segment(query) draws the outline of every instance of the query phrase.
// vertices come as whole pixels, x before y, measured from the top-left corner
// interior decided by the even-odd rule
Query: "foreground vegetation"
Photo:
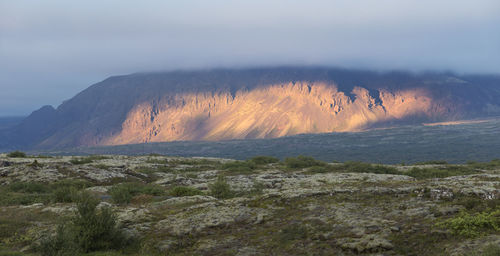
[[[273,157],[261,156],[242,161],[208,158],[179,158],[156,155],[134,157],[112,156],[58,157],[29,156],[21,152],[0,156],[0,255],[236,255],[367,255],[377,253],[385,255],[498,255],[500,240],[500,160],[453,165],[442,161],[432,161],[409,165],[384,165],[359,162],[329,163],[305,156],[289,157],[282,160]]]

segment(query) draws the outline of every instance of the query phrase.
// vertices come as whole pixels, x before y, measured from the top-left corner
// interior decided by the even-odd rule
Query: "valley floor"
[[[243,161],[213,158],[185,158],[158,156],[120,156],[116,155],[75,157],[9,157],[4,154],[0,156],[0,255],[282,255],[500,255],[500,161],[454,165],[438,162],[423,163],[410,166],[394,165],[374,165],[356,162],[338,163],[326,163],[306,157],[289,158],[283,161],[270,157],[258,157]]]

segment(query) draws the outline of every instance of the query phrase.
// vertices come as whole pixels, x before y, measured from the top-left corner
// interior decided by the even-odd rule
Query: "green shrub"
[[[149,158],[144,162],[154,164],[168,164],[168,160],[164,159],[155,159]]]
[[[307,156],[303,156],[299,155],[301,156],[286,158],[284,162],[287,168],[294,169],[306,168],[316,166],[325,166],[326,164],[325,162],[317,160],[311,157]]]
[[[64,187],[59,187],[54,189],[52,193],[52,201],[58,203],[68,203],[73,202],[75,201],[78,190],[74,187],[62,186]]]
[[[467,175],[478,173],[479,172],[469,167],[461,166],[457,166],[452,165],[443,167],[435,168],[413,168],[409,171],[403,174],[419,179],[436,178],[443,178],[452,176]]]
[[[454,203],[455,204],[464,206],[469,212],[481,212],[485,211],[489,209],[493,209],[500,205],[500,198],[491,199],[487,200],[474,196],[468,196],[460,194],[456,194],[455,196]]]
[[[116,185],[111,188],[109,192],[114,202],[120,204],[126,204],[130,203],[132,198],[133,198],[136,193],[135,191],[136,191],[133,187],[127,186],[120,184],[121,185]]]
[[[110,159],[110,157],[101,155],[90,155],[85,158],[92,160],[93,161],[108,159]]]
[[[257,165],[251,161],[232,161],[234,162],[229,162],[222,165],[222,169],[231,174],[249,174],[253,172],[253,170],[257,168]]]
[[[75,202],[78,192],[87,187],[91,186],[90,182],[84,180],[72,179],[64,179],[66,180],[61,180],[51,184],[52,196],[52,202],[66,203]]]
[[[16,192],[27,193],[46,193],[50,191],[50,187],[48,184],[36,182],[15,182],[8,185],[10,191]]]
[[[324,165],[326,166],[313,166],[309,168],[308,167],[308,172],[311,173],[326,173],[336,171],[338,171],[338,169],[334,167],[329,165]]]
[[[361,162],[349,161],[338,167],[342,168],[348,172],[366,173],[387,174],[401,174],[396,168],[388,166],[380,165],[365,163]]]
[[[73,230],[71,230],[71,227],[65,224],[58,225],[54,236],[49,236],[41,241],[40,245],[36,247],[36,251],[40,252],[41,256],[68,256],[78,254],[79,249],[74,237],[75,235]]]
[[[170,189],[169,193],[170,195],[176,197],[189,196],[200,195],[204,193],[198,189],[184,186],[177,186]]]
[[[490,170],[500,168],[500,159],[493,159],[492,161],[488,162],[475,162],[471,161],[467,162],[467,165],[472,168],[479,169],[483,169]]]
[[[73,202],[73,196],[79,191],[91,185],[90,182],[82,180],[70,179],[64,179],[51,184],[36,182],[15,182],[5,186],[0,186],[0,205],[24,205],[36,203],[61,202]]]
[[[431,160],[429,161],[417,162],[413,165],[443,165],[448,164],[448,162],[443,160]]]
[[[36,194],[38,193],[30,194],[14,193],[6,192],[8,193],[4,193],[0,194],[0,205],[4,206],[7,205],[28,205],[36,203],[43,203],[50,202],[50,194]]]
[[[23,158],[27,157],[26,153],[19,151],[15,151],[8,153],[7,156],[13,158]]]
[[[96,198],[83,193],[79,198],[77,204],[78,213],[71,223],[74,225],[75,234],[77,243],[82,251],[86,252],[107,249],[119,249],[123,245],[125,240],[123,235],[116,227],[116,217],[109,207],[105,207],[98,210],[97,206],[99,202]]]
[[[146,184],[138,183],[124,183],[118,184],[113,186],[109,191],[112,198],[115,203],[121,204],[125,204],[130,203],[133,197],[141,194],[148,195],[158,196],[163,195],[165,191],[161,186],[155,185]]]
[[[227,182],[224,176],[219,176],[215,182],[209,185],[210,193],[213,197],[220,199],[225,199],[233,197],[235,193],[231,190],[230,186]]]
[[[171,167],[167,166],[158,166],[154,167],[144,166],[140,166],[135,169],[136,172],[140,172],[149,175],[156,173],[154,172],[159,172],[170,173],[175,172],[175,169]]]
[[[491,231],[500,231],[500,209],[493,211],[487,211],[479,213],[471,214],[466,212],[462,212],[457,216],[440,223],[438,225],[451,229],[453,234],[468,237],[477,237],[487,233]]]
[[[219,163],[219,161],[210,159],[206,159],[184,158],[179,158],[181,159],[176,159],[164,160],[170,165],[175,165],[173,166],[180,165],[218,165]]]
[[[51,184],[51,187],[54,189],[61,187],[73,187],[78,190],[79,190],[92,186],[92,183],[88,181],[80,179],[62,179],[64,180],[59,180]]]
[[[164,156],[158,153],[151,153],[147,155],[150,156]]]
[[[394,167],[375,164],[371,164],[362,162],[349,161],[342,164],[331,165],[315,166],[309,168],[308,171],[314,173],[338,172],[344,172],[365,173],[388,174],[403,174]]]
[[[100,250],[119,249],[126,245],[128,241],[120,230],[116,226],[116,217],[112,211],[106,207],[97,210],[98,199],[86,193],[81,193],[77,199],[77,215],[72,218],[70,222],[59,225],[55,236],[50,236],[42,242],[37,250],[43,255],[70,255],[79,252],[88,252]]]
[[[275,163],[279,162],[279,159],[275,157],[267,156],[256,156],[248,160],[247,161],[251,162],[257,165],[264,165],[268,164]]]

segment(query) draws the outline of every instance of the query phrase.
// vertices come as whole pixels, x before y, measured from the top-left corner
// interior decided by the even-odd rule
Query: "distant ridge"
[[[193,140],[216,140],[259,138],[273,138],[298,134],[356,131],[377,127],[451,121],[500,115],[500,77],[484,75],[458,75],[451,73],[427,73],[415,74],[401,71],[380,73],[371,71],[316,67],[275,67],[271,68],[225,69],[144,73],[111,77],[91,86],[56,108],[46,106],[34,112],[19,124],[8,130],[0,131],[0,148],[28,148],[41,149],[172,141]]]

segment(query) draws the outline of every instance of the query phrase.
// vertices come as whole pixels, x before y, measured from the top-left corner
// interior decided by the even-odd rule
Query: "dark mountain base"
[[[69,149],[62,151],[48,151],[36,153],[67,154],[113,154],[140,155],[153,153],[174,156],[207,156],[240,159],[246,159],[253,156],[266,155],[282,158],[297,155],[306,155],[327,161],[360,161],[395,164],[402,163],[411,163],[434,160],[442,160],[452,163],[462,163],[468,161],[488,161],[500,157],[500,119],[492,119],[484,122],[476,122],[451,125],[421,126],[409,126],[355,133],[309,134],[273,139],[231,140],[232,141],[209,142],[204,141],[157,143]]]

